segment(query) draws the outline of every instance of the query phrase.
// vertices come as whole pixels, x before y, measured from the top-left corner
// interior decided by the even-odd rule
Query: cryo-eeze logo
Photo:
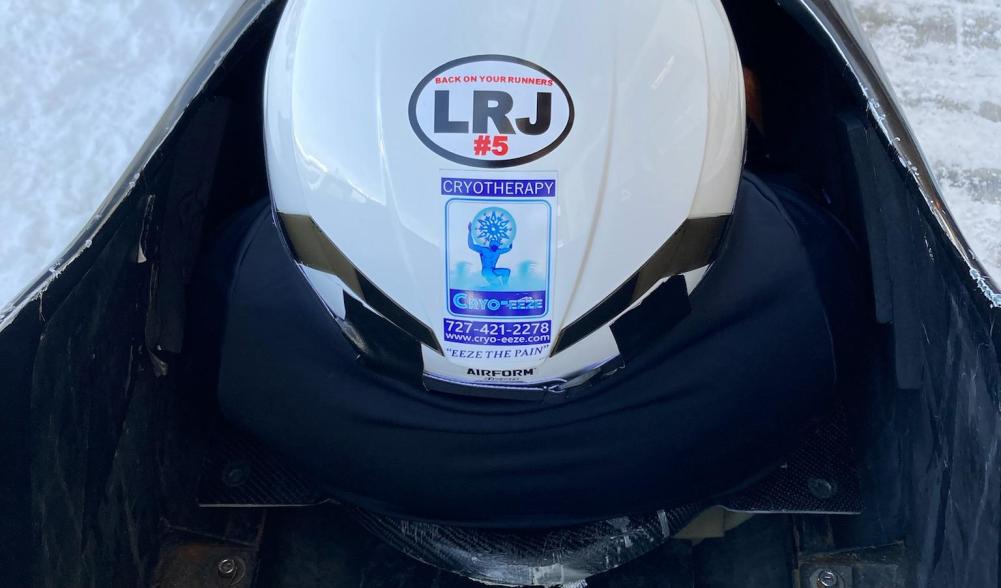
[[[464,165],[486,168],[501,168],[521,165],[535,160],[554,150],[570,133],[574,117],[573,102],[567,89],[554,75],[541,67],[525,60],[504,55],[481,55],[454,60],[435,69],[418,84],[411,97],[409,108],[409,117],[413,130],[423,143],[433,151],[450,160]]]
[[[446,203],[446,248],[448,311],[452,316],[467,317],[521,318],[546,316],[548,309],[549,269],[551,250],[551,205],[545,201],[534,199],[512,199],[504,202],[457,198]]]

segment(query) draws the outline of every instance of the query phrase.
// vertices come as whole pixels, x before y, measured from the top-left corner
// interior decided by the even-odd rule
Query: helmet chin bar
[[[556,401],[568,399],[576,388],[613,374],[625,365],[622,356],[617,356],[609,360],[586,370],[577,375],[567,379],[561,378],[542,383],[527,385],[518,385],[471,383],[456,381],[427,373],[423,374],[423,385],[429,390],[460,395],[509,400],[549,400]]]

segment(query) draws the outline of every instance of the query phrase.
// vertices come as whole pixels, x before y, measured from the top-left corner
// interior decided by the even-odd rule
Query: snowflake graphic
[[[478,238],[485,243],[503,243],[510,239],[511,233],[511,218],[495,210],[477,219],[477,225]]]

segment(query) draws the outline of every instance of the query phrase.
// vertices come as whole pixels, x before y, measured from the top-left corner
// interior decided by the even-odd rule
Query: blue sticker
[[[510,318],[543,317],[549,313],[550,260],[552,238],[551,205],[546,200],[524,199],[494,200],[455,198],[446,202],[446,249],[448,312],[454,316]],[[555,194],[555,181],[551,181],[552,189]]]

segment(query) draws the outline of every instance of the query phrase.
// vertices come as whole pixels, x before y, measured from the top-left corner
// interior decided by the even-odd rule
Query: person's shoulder
[[[752,193],[768,199],[786,200],[791,199],[804,202],[811,202],[820,204],[822,200],[818,195],[816,189],[812,186],[801,176],[794,173],[756,172],[745,170],[741,173],[740,193]]]
[[[847,228],[832,209],[822,190],[813,186],[801,176],[791,173],[774,173],[760,174],[749,171],[743,171],[734,214],[736,219],[740,218],[742,209],[746,211],[767,207],[774,210],[783,218],[786,225],[796,233],[805,244],[829,243],[840,242],[846,247],[852,249],[857,247]]]
[[[793,173],[757,173],[745,170],[742,174],[738,192],[737,207],[760,205],[766,203],[780,210],[792,224],[797,224],[796,219],[803,221],[803,216],[812,217],[818,216],[829,217],[833,215],[828,202],[824,196],[823,191],[812,185],[801,176]]]

